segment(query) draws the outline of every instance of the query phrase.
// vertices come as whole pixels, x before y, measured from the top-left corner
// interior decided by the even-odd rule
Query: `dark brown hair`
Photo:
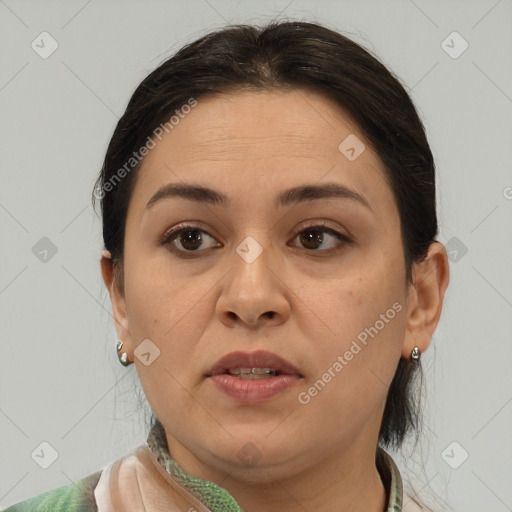
[[[248,90],[307,89],[320,93],[337,104],[359,128],[382,162],[399,211],[405,264],[406,284],[412,283],[412,265],[423,260],[438,231],[435,195],[435,166],[423,125],[409,96],[396,77],[371,53],[347,37],[316,23],[298,22],[273,22],[263,27],[240,25],[229,26],[208,34],[185,46],[146,77],[135,90],[110,140],[101,172],[95,184],[93,199],[101,198],[104,246],[111,253],[116,271],[116,282],[122,290],[122,268],[125,224],[128,206],[140,164],[132,161],[132,168],[126,167],[133,154],[153,136],[155,128],[169,121],[170,116],[193,98],[198,100],[207,96]],[[381,446],[400,447],[410,430],[418,430],[420,410],[418,396],[413,387],[414,376],[421,373],[421,365],[401,358],[388,393],[379,436]],[[125,171],[119,180],[119,170],[124,167]]]

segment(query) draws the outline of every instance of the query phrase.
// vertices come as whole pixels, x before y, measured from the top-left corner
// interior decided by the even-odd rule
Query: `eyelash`
[[[180,234],[190,231],[196,231],[207,234],[210,238],[214,238],[204,230],[193,224],[184,223],[176,227],[172,228],[165,233],[162,238],[161,243],[163,245],[169,246],[169,250],[173,253],[182,258],[193,257],[193,255],[205,251],[200,249],[194,251],[178,249],[172,242],[178,238]],[[311,249],[303,248],[305,251],[313,253],[322,252],[328,254],[340,250],[346,245],[353,243],[353,241],[347,236],[342,234],[331,228],[327,228],[323,225],[314,224],[303,228],[295,234],[294,239],[303,232],[317,230],[331,235],[338,239],[340,243],[338,247],[325,250]]]

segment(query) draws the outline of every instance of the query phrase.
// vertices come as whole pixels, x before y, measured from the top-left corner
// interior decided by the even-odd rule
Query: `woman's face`
[[[358,445],[374,453],[387,392],[401,355],[408,358],[414,343],[408,329],[407,292],[399,216],[391,188],[386,181],[383,166],[356,126],[329,100],[311,92],[297,90],[285,92],[246,92],[200,100],[146,155],[132,195],[126,222],[124,258],[124,292],[112,295],[120,338],[135,365],[148,401],[165,428],[170,450],[186,470],[208,467],[242,475],[255,467],[270,469],[273,476],[292,474]],[[151,202],[157,192],[170,185],[208,188],[212,193],[162,194]],[[225,374],[253,366],[278,370],[276,377],[262,369],[260,379]],[[216,369],[224,375],[213,375],[216,362],[235,351],[240,354]],[[165,233],[186,223],[185,231],[164,241]],[[258,351],[268,352],[269,359],[250,358]],[[278,356],[296,369],[286,368],[273,356]]]

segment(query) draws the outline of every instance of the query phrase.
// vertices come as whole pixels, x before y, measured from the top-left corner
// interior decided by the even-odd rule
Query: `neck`
[[[231,476],[226,478],[222,484],[235,498],[245,512],[290,512],[300,510],[314,510],[318,512],[324,512],[336,510],[347,512],[386,512],[386,492],[375,464],[375,456],[366,457],[363,465],[361,458],[356,454],[356,461],[342,455],[342,459],[323,461],[303,472],[287,478],[275,478],[271,470],[264,471],[270,479],[264,483],[248,485],[246,481],[241,481]]]
[[[232,470],[214,468],[203,464],[171,436],[166,436],[171,455],[184,471],[199,478],[213,482],[230,492],[242,509],[246,512],[290,512],[300,510],[313,510],[320,512],[336,510],[347,512],[386,512],[387,493],[375,464],[376,444],[371,443],[364,436],[341,451],[334,452],[303,470],[286,476],[280,468],[270,467],[257,467],[239,473]]]

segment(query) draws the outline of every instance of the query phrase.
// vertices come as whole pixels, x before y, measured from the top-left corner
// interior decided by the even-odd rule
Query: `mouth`
[[[220,359],[210,370],[206,375],[208,381],[212,382],[215,390],[239,403],[250,404],[255,404],[275,399],[298,385],[303,377],[299,370],[289,362],[275,354],[265,351],[259,351],[251,353],[233,352]]]
[[[303,377],[299,370],[289,362],[273,353],[266,351],[259,351],[248,353],[239,351],[230,353],[219,360],[209,371],[205,376],[208,377],[225,374],[242,379],[262,379],[286,375]]]

